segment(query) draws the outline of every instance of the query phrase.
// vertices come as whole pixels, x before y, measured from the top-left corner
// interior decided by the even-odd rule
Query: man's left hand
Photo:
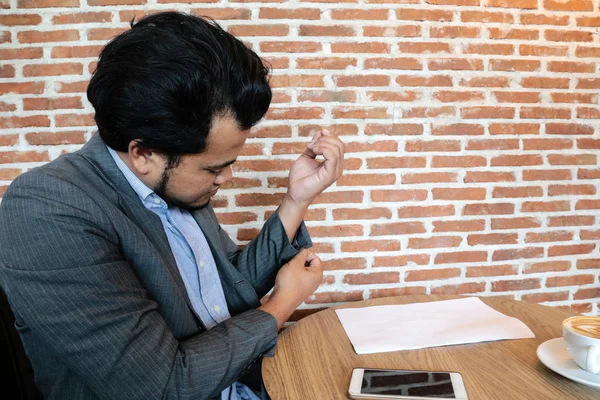
[[[313,202],[314,198],[335,182],[341,175],[343,170],[344,146],[343,142],[335,135],[326,130],[321,130],[316,133],[304,152],[295,162],[290,169],[287,197],[295,203],[307,205]],[[317,156],[322,156],[324,161],[316,160]]]

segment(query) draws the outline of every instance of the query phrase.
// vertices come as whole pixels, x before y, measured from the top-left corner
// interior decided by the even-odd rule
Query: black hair
[[[99,133],[106,144],[114,150],[127,152],[129,144],[133,139],[146,148],[155,150],[169,157],[169,164],[176,164],[181,155],[205,151],[208,134],[215,117],[231,114],[242,130],[250,129],[266,114],[272,95],[268,82],[269,70],[257,55],[236,38],[222,29],[216,22],[177,12],[163,12],[144,17],[135,24],[132,20],[131,29],[112,39],[101,52],[97,66],[87,89],[87,96],[95,111],[95,118]]]

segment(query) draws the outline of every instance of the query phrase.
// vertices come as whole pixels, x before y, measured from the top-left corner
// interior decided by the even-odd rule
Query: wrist
[[[274,292],[265,303],[258,308],[260,310],[269,313],[277,320],[278,328],[279,330],[289,318],[294,311],[298,305],[294,303],[291,299],[287,299],[286,296],[276,296]]]

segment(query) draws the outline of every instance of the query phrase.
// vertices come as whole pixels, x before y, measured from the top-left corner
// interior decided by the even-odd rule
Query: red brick
[[[537,228],[541,227],[541,221],[534,217],[523,217],[519,218],[493,218],[491,221],[491,226],[493,230],[519,229]]]
[[[322,44],[313,42],[283,41],[270,41],[268,42],[260,42],[260,50],[264,52],[298,53],[314,53],[322,51]]]
[[[463,210],[463,215],[502,215],[513,214],[515,206],[511,203],[477,203],[473,204],[466,204]]]
[[[365,258],[361,257],[362,258],[350,258],[336,259],[328,260],[324,262],[324,270],[330,271],[333,270],[346,270],[365,269],[367,266]]]
[[[540,92],[512,92],[494,91],[493,93],[499,103],[537,103],[541,102]]]
[[[41,23],[42,19],[39,14],[6,14],[4,15],[0,15],[0,25],[11,26],[16,26],[37,25]]]
[[[360,220],[385,219],[390,219],[392,215],[390,210],[386,208],[371,208],[362,210],[353,208],[339,208],[333,210],[333,216],[334,220]]]
[[[432,183],[457,182],[458,175],[455,173],[445,173],[441,172],[437,173],[411,173],[402,175],[402,184],[411,184]],[[338,178],[337,184],[339,187],[340,181]],[[342,176],[340,179],[344,177]]]
[[[455,26],[433,27],[433,25],[430,29],[430,37],[435,38],[479,38],[481,32],[481,28],[477,27],[463,26]]]
[[[492,77],[478,77],[466,79],[462,79],[460,83],[461,86],[476,87],[508,87],[510,84],[510,80],[506,77],[499,77],[496,76]]]
[[[450,53],[451,51],[450,45],[448,43],[430,42],[398,42],[399,51],[402,53],[428,54],[437,53]]]
[[[519,54],[523,56],[536,56],[540,57],[557,56],[566,56],[568,52],[568,46],[556,45],[549,46],[533,45],[524,44],[519,46]]]
[[[410,254],[412,255],[396,256],[382,256],[374,258],[373,267],[388,267],[390,266],[395,267],[411,265],[425,265],[429,264],[430,258],[428,254]]]
[[[549,185],[548,190],[548,196],[571,196],[588,195],[592,195],[596,194],[596,189],[594,185]]]
[[[548,64],[548,71],[553,72],[558,72],[581,73],[591,73],[595,72],[595,63],[576,62],[562,61],[549,61]]]
[[[428,67],[430,71],[439,70],[480,70],[484,70],[483,60],[479,59],[465,58],[444,58],[442,59],[430,59],[428,63]]]
[[[502,140],[494,139],[480,139],[476,140],[469,140],[465,150],[479,150],[477,151],[486,150],[518,150],[520,147],[520,141],[517,139],[506,139]]]
[[[261,180],[257,179],[252,179],[236,177],[232,177],[234,178],[221,186],[222,189],[243,188],[261,187],[262,185]],[[287,187],[287,179],[286,177],[284,187]]]
[[[438,100],[442,102],[459,102],[480,101],[484,101],[485,97],[483,93],[477,92],[455,91],[441,91],[432,93],[434,99]]]
[[[331,226],[309,227],[308,230],[311,236],[318,237],[340,237],[363,236],[363,229],[361,225],[338,225],[336,226]]]
[[[543,165],[543,160],[541,155],[532,154],[530,155],[505,155],[493,157],[491,161],[491,166],[522,166]]]
[[[396,223],[373,224],[371,228],[371,232],[370,236],[397,235],[418,234],[427,232],[422,222],[394,222]]]
[[[19,140],[19,135],[17,134],[12,134],[8,135],[4,134],[0,136],[0,146],[13,146],[17,144]]]
[[[41,115],[36,116],[29,116],[21,117],[17,116],[5,117],[0,117],[0,129],[13,129],[17,128],[38,127],[50,127],[50,121],[47,116]]]
[[[523,279],[521,280],[511,280],[493,281],[491,288],[492,292],[513,291],[528,290],[533,289],[537,289],[541,288],[540,279]]]
[[[447,216],[451,216],[455,214],[455,210],[453,205],[446,205],[442,206],[412,206],[402,207],[398,208],[398,218],[410,218],[414,219],[419,218],[436,217]]]
[[[84,131],[54,131],[52,132],[31,132],[26,134],[25,137],[28,143],[32,145],[54,145],[77,144],[84,144],[85,142]]]
[[[581,31],[577,30],[545,30],[545,39],[549,41],[564,42],[589,42],[593,41],[593,34],[590,32]]]
[[[460,251],[458,252],[442,253],[438,253],[435,258],[434,261],[435,264],[447,264],[460,263],[479,262],[483,262],[487,261],[487,251]]]
[[[367,124],[364,131],[366,135],[389,135],[393,136],[400,135],[402,136],[407,135],[419,135],[423,133],[423,126],[419,124]]]
[[[492,59],[489,63],[490,70],[495,71],[507,71],[511,72],[518,71],[526,71],[528,72],[539,71],[541,67],[541,62],[538,60],[525,60],[503,59]]]
[[[265,117],[270,120],[276,120],[299,119],[317,119],[322,117],[324,113],[324,109],[317,107],[296,107],[292,108],[271,108]]]
[[[43,48],[22,48],[20,49],[0,49],[0,59],[5,60],[30,59],[37,59],[43,57]]]
[[[520,21],[522,24],[537,25],[560,25],[560,26],[569,24],[569,15],[556,15],[534,14],[522,14],[520,17]]]
[[[459,236],[437,236],[439,237],[423,238],[410,238],[408,244],[408,248],[415,249],[447,248],[455,247],[459,247],[463,239]]]
[[[565,271],[570,269],[571,265],[571,261],[551,261],[549,262],[545,262],[529,264],[526,264],[523,269],[523,273],[539,273],[552,272]]]
[[[575,154],[569,155],[553,154],[549,154],[548,159],[550,165],[596,165],[597,161],[595,154]]]
[[[422,70],[422,64],[420,60],[413,58],[404,57],[402,58],[369,58],[365,59],[364,64],[364,69],[383,69],[406,70]]]
[[[511,44],[469,44],[464,46],[463,53],[466,54],[484,54],[486,55],[491,54],[506,55],[510,55],[514,54],[514,46]]]
[[[520,113],[520,118],[537,119],[571,119],[571,110],[564,108],[531,107],[522,107]]]
[[[593,108],[589,107],[578,107],[577,110],[577,118],[586,119],[598,119],[600,116],[600,109]]]
[[[388,86],[390,82],[390,77],[385,75],[354,75],[350,76],[334,76],[334,80],[338,87],[347,87],[349,86],[354,87],[371,86]]]
[[[432,159],[432,168],[459,168],[478,167],[482,167],[487,165],[487,161],[485,157],[477,156],[434,156]]]
[[[571,123],[546,123],[546,133],[550,135],[591,135],[595,132],[593,126]]]
[[[576,286],[594,283],[594,275],[576,275],[572,276],[566,276],[548,277],[546,280],[546,287]]]
[[[552,88],[569,89],[569,78],[552,78],[530,77],[526,77],[521,80],[521,86],[525,88]]]
[[[353,285],[361,285],[383,283],[398,283],[400,280],[400,276],[398,272],[377,272],[366,274],[363,273],[359,274],[347,274],[342,281],[343,283]]]
[[[596,104],[599,98],[597,94],[589,93],[551,93],[551,97],[553,102],[558,103],[583,103]]]
[[[346,242],[342,242],[341,247],[341,252],[365,252],[388,251],[396,251],[400,250],[400,242],[396,240],[359,240],[361,241]]]
[[[363,191],[341,191],[339,192],[328,192],[319,194],[313,202],[313,204],[322,204],[335,203],[339,204],[348,203],[361,203],[363,200]]]
[[[424,201],[427,197],[427,190],[373,190],[371,193],[371,200],[375,202],[385,202],[408,201]]]
[[[80,5],[79,0],[17,0],[17,8],[38,8],[61,7],[77,7]]]
[[[316,8],[300,8],[296,9],[274,8],[270,8],[266,7],[264,8],[260,8],[259,13],[259,19],[290,19],[313,20],[319,20],[321,16],[321,10]]]
[[[367,159],[367,165],[369,169],[378,169],[385,168],[383,169],[394,168],[424,168],[426,165],[426,159],[423,157],[376,157]]]
[[[431,131],[433,135],[458,135],[462,136],[467,135],[484,135],[484,127],[479,124],[474,124],[456,123],[458,124],[442,125],[432,125]]]
[[[573,298],[575,300],[585,299],[598,298],[600,297],[600,288],[587,288],[585,289],[579,289],[574,293]]]
[[[87,30],[87,36],[88,40],[109,40],[123,32],[127,30],[126,28],[93,28]]]
[[[466,277],[470,278],[473,277],[482,277],[516,275],[518,271],[517,267],[512,265],[496,265],[492,266],[486,266],[468,267],[466,273]]]
[[[112,14],[109,12],[78,12],[76,13],[62,13],[53,16],[52,21],[53,25],[66,24],[93,23],[111,22],[112,18]]]
[[[512,198],[535,197],[542,197],[544,192],[542,187],[538,186],[512,186],[508,187],[495,187],[492,194],[492,198]]]
[[[596,244],[580,244],[576,245],[567,245],[559,246],[557,245],[549,247],[548,252],[548,257],[553,257],[571,255],[584,254],[588,254],[594,251],[596,247]]]
[[[514,233],[508,234],[472,234],[468,236],[468,243],[470,246],[481,245],[486,245],[509,244],[517,244],[518,238],[518,234]]]
[[[577,178],[580,179],[600,179],[600,170],[598,169],[579,169],[578,172]]]
[[[525,302],[538,303],[569,300],[569,294],[568,290],[563,292],[557,292],[539,293],[525,294],[520,298]]]
[[[428,87],[449,87],[453,86],[452,79],[450,76],[431,75],[427,76],[398,76],[396,79],[396,83],[401,86]]]
[[[571,149],[573,146],[573,141],[569,139],[522,139],[524,150],[554,150]]]
[[[547,242],[568,241],[572,240],[574,235],[573,232],[561,231],[549,231],[551,232],[537,233],[529,232],[526,236],[526,243],[538,243]]]
[[[576,57],[593,57],[595,58],[600,57],[600,47],[578,46],[577,47],[575,53]]]
[[[37,98],[23,98],[23,109],[27,111],[32,110],[44,110],[67,109],[79,109],[84,108],[80,97],[44,98]]]
[[[594,225],[595,221],[595,216],[577,215],[570,215],[572,216],[550,217],[548,219],[548,227],[571,226],[587,226]]]
[[[332,108],[332,114],[333,118],[338,119],[386,119],[390,117],[387,111],[387,107],[376,107],[360,108],[344,107],[342,108]]]
[[[405,152],[452,152],[461,150],[461,144],[459,141],[449,140],[430,140],[426,141],[420,140],[413,140],[411,141],[407,141],[405,145]]]
[[[431,294],[436,295],[444,294],[447,295],[458,295],[476,293],[480,293],[485,291],[485,282],[470,282],[456,285],[449,285],[434,287],[431,288]]]
[[[451,221],[445,220],[443,221],[433,221],[433,228],[434,226],[433,232],[465,232],[480,231],[484,230],[485,226],[485,220],[461,220]]]
[[[512,107],[510,107],[480,106],[482,107],[471,107],[461,108],[461,114],[462,118],[471,119],[488,119],[493,118],[510,119],[514,118],[515,114],[515,109]]]
[[[600,267],[600,259],[584,259],[580,260],[577,260],[577,269],[599,269]]]
[[[493,28],[489,28],[489,35],[490,39],[496,39],[519,40],[539,40],[539,33],[537,30],[525,29],[511,29]]]
[[[486,197],[486,188],[434,188],[432,190],[433,200],[484,200]]]
[[[361,289],[360,291],[338,292],[325,292],[315,293],[305,300],[305,304],[314,304],[333,303],[342,302],[363,301],[363,292]]]
[[[343,174],[337,181],[336,186],[370,186],[389,185],[393,185],[396,181],[396,176],[393,174]]]
[[[555,11],[593,11],[594,9],[593,0],[544,0],[543,5],[546,10]]]
[[[493,254],[492,261],[502,261],[520,259],[539,258],[543,257],[544,253],[544,249],[541,247],[532,247],[528,248],[510,249],[495,250]]]
[[[523,181],[534,181],[557,180],[571,180],[571,171],[566,169],[560,170],[527,170],[523,171]]]
[[[0,68],[0,78],[14,78],[16,74],[16,72],[15,68],[11,65],[1,65]]]
[[[411,102],[422,99],[422,93],[413,91],[367,91],[367,99],[374,101],[399,102]],[[401,124],[391,124],[394,125],[403,125]]]
[[[43,152],[29,151],[10,151],[6,152],[0,152],[0,164],[20,163],[39,162],[45,162],[49,161],[49,157],[48,152],[44,151]]]
[[[361,9],[332,9],[331,12],[331,18],[335,20],[388,20],[388,11],[385,9],[373,9],[369,10]]]
[[[390,45],[386,43],[372,42],[365,42],[361,43],[353,42],[346,42],[342,43],[331,43],[331,49],[333,53],[355,53],[359,54],[366,53],[389,53],[390,49]]]
[[[453,117],[456,113],[456,108],[449,106],[442,107],[415,107],[408,109],[404,110],[402,116],[404,118],[432,118],[448,116]]]
[[[369,298],[373,299],[376,298],[397,296],[414,295],[421,295],[426,293],[426,288],[421,286],[410,286],[408,287],[393,288],[377,289],[371,289]]]
[[[68,75],[70,74],[81,75],[83,72],[83,65],[80,63],[56,63],[54,64],[47,64],[27,65],[23,66],[23,76],[27,77],[48,76]]]
[[[313,58],[299,58],[297,61],[297,67],[304,69],[321,69],[325,70],[334,69],[339,69],[343,70],[350,66],[356,66],[358,61],[354,58],[342,58],[338,57],[324,58],[319,58],[315,57]]]
[[[43,31],[24,31],[18,32],[17,37],[19,42],[24,43],[33,43],[54,42],[75,41],[80,39],[78,30],[65,30]]]
[[[596,199],[592,199],[594,200],[578,200],[576,204],[575,210],[583,210],[596,209],[600,209],[600,200]]]
[[[570,211],[570,205],[569,201],[551,201],[545,202],[539,201],[535,202],[531,201],[527,201],[522,204],[521,208],[521,212],[527,213],[532,212],[555,212]]]
[[[397,19],[402,20],[427,21],[452,21],[453,17],[453,13],[452,11],[433,9],[409,9],[404,8],[396,10],[396,15]]]
[[[513,23],[513,17],[511,14],[502,12],[473,11],[461,11],[461,22],[470,22],[509,23]]]
[[[467,171],[464,180],[465,183],[480,182],[514,182],[516,179],[514,173],[510,172],[498,172],[476,171]]]
[[[449,269],[430,269],[414,271],[407,271],[404,281],[406,282],[419,281],[425,281],[445,279],[459,277],[461,272],[459,268],[453,268]]]
[[[377,26],[367,26],[363,27],[363,36],[368,37],[417,37],[421,36],[421,27],[414,25],[404,25],[402,26],[389,27]]]

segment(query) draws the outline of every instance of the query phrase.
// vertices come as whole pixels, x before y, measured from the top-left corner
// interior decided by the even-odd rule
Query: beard
[[[204,204],[198,205],[189,204],[178,199],[172,196],[167,193],[167,189],[171,174],[169,168],[165,168],[162,173],[161,178],[158,184],[152,189],[156,195],[160,197],[166,202],[169,207],[177,207],[184,210],[191,212],[205,208],[210,202],[210,199],[205,202]]]

